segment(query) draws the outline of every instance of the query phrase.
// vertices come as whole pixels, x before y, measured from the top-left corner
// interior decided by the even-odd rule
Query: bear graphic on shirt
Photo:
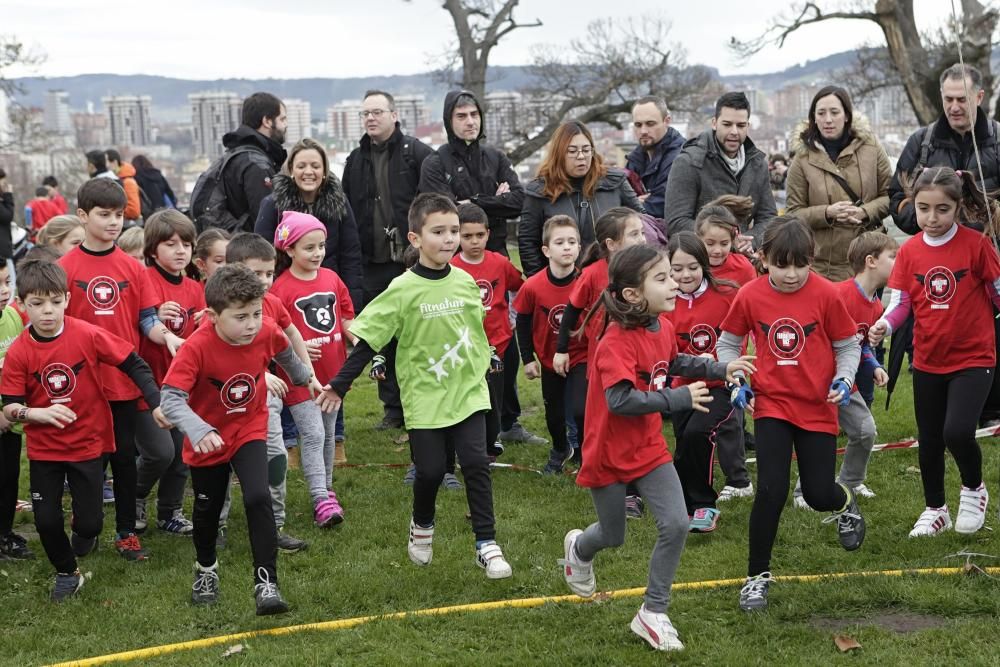
[[[295,308],[301,313],[307,326],[311,329],[322,334],[328,334],[333,331],[336,325],[335,307],[337,303],[336,294],[331,292],[318,292],[296,299],[294,303]]]

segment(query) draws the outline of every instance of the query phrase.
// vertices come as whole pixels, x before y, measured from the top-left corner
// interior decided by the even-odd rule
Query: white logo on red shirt
[[[335,307],[337,302],[336,295],[331,292],[318,292],[297,299],[294,303],[295,308],[301,313],[308,328],[323,334],[328,334],[334,330],[336,324]]]
[[[770,350],[778,360],[776,365],[798,365],[797,357],[801,354],[804,349],[807,335],[816,327],[815,323],[804,329],[796,320],[790,318],[780,318],[765,329]]]
[[[164,322],[170,331],[176,335],[181,335],[183,332],[190,318],[189,312],[183,309],[182,309],[179,315],[169,319]]]
[[[492,304],[494,296],[494,289],[493,285],[490,281],[483,279],[479,279],[475,280],[480,292],[480,296],[484,307],[488,307]]]
[[[554,333],[558,333],[560,329],[566,306],[565,304],[560,304],[553,307],[548,313],[548,323]]]
[[[717,334],[715,328],[707,324],[698,324],[691,328],[689,335],[689,341],[690,349],[696,354],[714,353],[717,341]]]
[[[256,382],[253,377],[245,373],[240,373],[233,376],[223,384],[220,390],[220,399],[227,409],[227,414],[239,412],[246,412],[246,405],[252,401],[255,396]]]
[[[82,362],[74,369],[65,364],[56,362],[44,367],[38,376],[42,386],[53,403],[71,402],[71,396],[77,385],[76,370],[83,366]]]
[[[648,391],[656,391],[668,388],[669,368],[669,363],[665,361],[659,361],[654,366],[650,374]]]
[[[867,340],[870,327],[867,323],[857,323],[857,333],[856,335],[859,343],[864,344]]]
[[[96,314],[113,314],[115,308],[118,304],[120,300],[120,286],[118,282],[107,276],[97,276],[90,280],[85,289],[88,301],[95,309]],[[122,287],[128,284],[123,283]]]
[[[955,296],[958,280],[953,272],[946,267],[936,266],[927,271],[924,278],[925,295],[932,304],[931,308],[948,308],[947,304]]]

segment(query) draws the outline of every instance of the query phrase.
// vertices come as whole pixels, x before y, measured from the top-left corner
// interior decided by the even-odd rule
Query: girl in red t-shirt
[[[699,212],[695,221],[695,232],[704,244],[707,250],[712,271],[717,279],[731,280],[741,286],[758,277],[756,270],[748,258],[741,252],[733,252],[734,247],[741,243],[746,243],[740,233],[740,225],[737,218],[749,216],[753,205],[751,198],[727,195],[706,204]]]
[[[204,283],[212,276],[217,269],[226,265],[226,249],[231,235],[223,229],[215,228],[210,228],[199,234],[196,240],[193,252],[193,270],[189,271],[191,277]]]
[[[684,493],[685,504],[691,520],[691,532],[710,532],[715,529],[719,515],[715,502],[720,498],[713,487],[713,470],[716,453],[726,477],[725,491],[728,497],[753,495],[753,487],[746,469],[742,422],[738,411],[729,405],[729,393],[721,381],[708,384],[713,401],[707,413],[697,411],[675,412],[672,416],[676,441],[675,460]],[[673,325],[679,350],[684,353],[714,359],[720,325],[728,313],[738,287],[735,282],[718,280],[712,273],[707,252],[701,240],[692,232],[680,232],[671,236],[667,251],[672,278],[679,286],[677,305],[668,315]],[[690,382],[684,378],[675,378],[672,386],[679,387]]]
[[[909,537],[938,535],[952,526],[944,489],[944,454],[946,447],[955,459],[962,481],[959,510],[954,527],[957,533],[971,534],[983,527],[989,496],[982,479],[982,455],[975,437],[977,423],[992,385],[996,356],[991,300],[1000,308],[1000,258],[987,236],[959,223],[959,219],[988,221],[989,216],[982,202],[991,201],[993,222],[1000,220],[991,192],[988,196],[977,189],[972,173],[942,167],[925,168],[911,185],[907,195],[914,205],[918,225],[922,230],[901,247],[886,288],[888,304],[882,318],[869,329],[869,339],[874,345],[905,321],[911,310],[914,316],[913,395],[919,442],[919,461],[926,505]]]
[[[281,300],[309,348],[314,369],[320,377],[335,377],[346,359],[346,335],[350,322],[354,317],[354,309],[347,287],[335,272],[320,266],[325,257],[327,232],[325,226],[312,215],[286,210],[276,230],[274,244],[277,253],[276,278],[270,293]],[[299,431],[301,439],[301,466],[314,504],[314,521],[318,527],[329,527],[343,522],[343,510],[332,487],[334,461],[336,412],[323,414],[305,387],[290,388],[284,398]]]
[[[610,262],[608,287],[601,293],[601,303],[610,322],[600,339],[589,374],[585,439],[587,454],[577,477],[577,484],[590,488],[598,519],[585,530],[571,530],[565,535],[563,567],[565,580],[572,591],[582,597],[591,597],[597,588],[591,561],[601,549],[620,545],[624,541],[626,518],[626,486],[633,483],[656,519],[658,538],[652,554],[645,602],[632,621],[631,629],[657,650],[678,650],[684,648],[666,613],[672,583],[688,531],[688,517],[683,508],[683,492],[662,432],[662,414],[683,410],[707,411],[711,397],[704,381],[672,388],[667,385],[670,374],[721,380],[735,372],[751,372],[755,369],[746,357],[726,365],[709,358],[678,353],[672,325],[663,314],[673,310],[678,292],[666,256],[657,248],[641,245],[618,252]]]
[[[840,542],[847,551],[860,548],[866,531],[852,490],[834,480],[838,429],[837,406],[848,402],[861,354],[855,326],[834,285],[811,270],[815,242],[809,226],[794,217],[774,217],[764,234],[761,249],[768,272],[740,289],[723,324],[716,351],[721,362],[738,357],[748,334],[755,333],[758,372],[754,384],[756,399],[745,381],[732,389],[732,402],[739,410],[752,405],[755,424],[758,483],[750,518],[748,578],[740,593],[740,608],[749,611],[766,608],[770,577],[770,556],[788,491],[792,452],[796,453],[804,497],[812,509],[835,512],[828,520],[837,521]]]

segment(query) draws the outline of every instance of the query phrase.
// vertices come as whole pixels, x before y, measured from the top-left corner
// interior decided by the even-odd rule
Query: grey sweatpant
[[[314,504],[320,500],[326,499],[332,483],[334,460],[336,413],[323,413],[314,401],[308,400],[288,407],[298,429],[301,441],[300,448],[300,458],[302,470]]]
[[[839,482],[852,489],[865,481],[868,463],[876,437],[876,427],[874,419],[860,392],[854,392],[848,405],[839,407],[838,412],[839,425],[847,437],[846,449],[838,478]],[[800,479],[796,484],[793,496],[802,496]]]
[[[268,393],[267,399],[268,415],[268,427],[266,445],[266,452],[268,463],[268,478],[274,516],[276,525],[279,530],[284,526],[286,515],[285,507],[287,466],[287,453],[282,436],[281,418],[282,400]],[[226,525],[231,505],[231,491],[232,477],[231,475],[229,485],[219,521],[220,526]]]
[[[689,525],[680,481],[672,462],[657,467],[645,476],[634,481],[647,508],[654,517],[658,531],[658,538],[651,555],[645,602],[647,610],[656,613],[665,612],[669,604],[671,587],[686,539]],[[576,542],[576,553],[584,561],[592,560],[599,550],[623,545],[626,529],[626,516],[625,509],[626,483],[615,483],[610,486],[590,489],[598,519],[596,523],[590,524]]]

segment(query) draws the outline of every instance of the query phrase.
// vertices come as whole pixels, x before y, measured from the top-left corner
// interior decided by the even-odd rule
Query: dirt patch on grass
[[[898,634],[905,634],[943,627],[950,621],[946,618],[941,616],[887,610],[868,617],[846,618],[836,618],[818,617],[810,620],[810,625],[819,630],[833,632],[839,632],[859,626],[876,627],[894,632]]]

